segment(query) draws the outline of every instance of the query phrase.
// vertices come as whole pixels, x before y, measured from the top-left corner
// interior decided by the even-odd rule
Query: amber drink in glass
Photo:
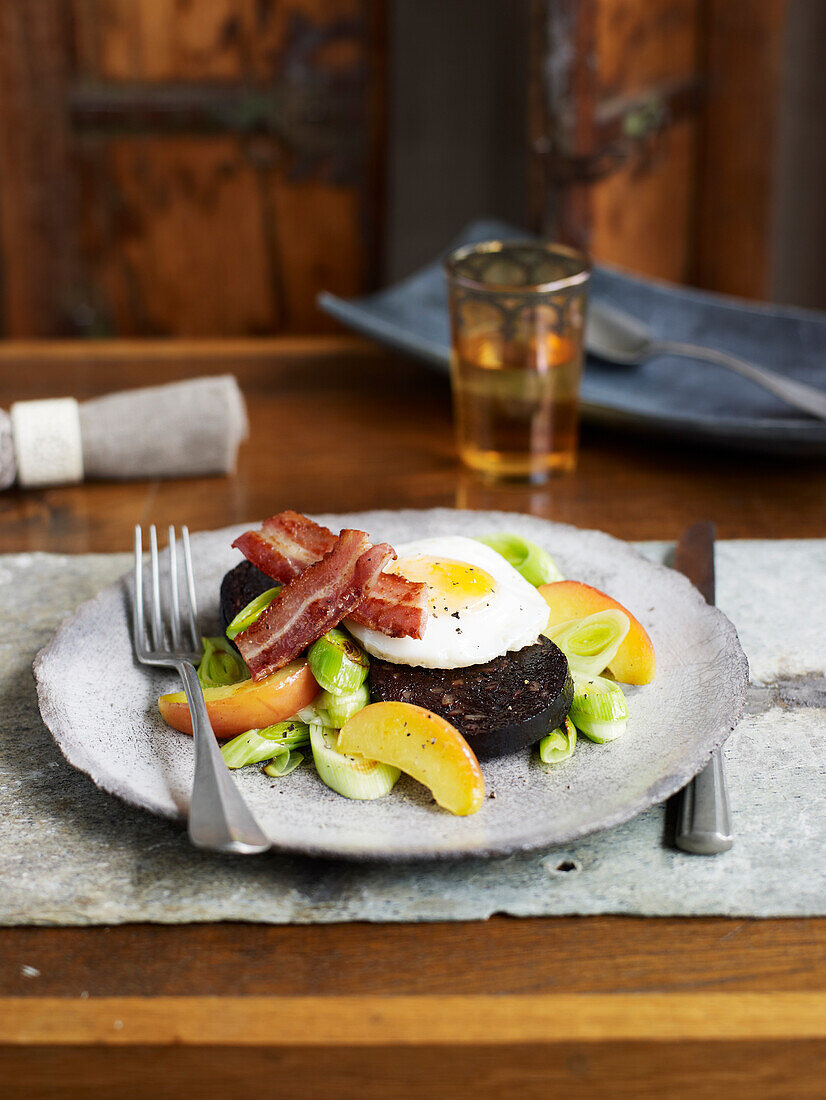
[[[452,335],[451,375],[458,448],[462,460],[469,468],[498,479],[541,482],[553,474],[575,469],[578,432],[578,400],[589,265],[585,255],[563,246],[526,242],[491,241],[464,247],[451,254],[446,262]]]

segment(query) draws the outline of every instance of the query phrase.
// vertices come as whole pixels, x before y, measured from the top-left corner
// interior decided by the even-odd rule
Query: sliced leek
[[[311,645],[307,654],[308,662],[314,677],[324,690],[335,695],[343,695],[355,692],[365,681],[369,668],[368,658],[359,645],[343,630],[334,628]]]
[[[548,628],[544,634],[562,650],[568,660],[572,676],[584,679],[599,676],[612,662],[630,629],[630,617],[620,609],[606,609],[582,618],[569,620]]]
[[[262,737],[258,730],[251,730],[237,736],[223,745],[221,749],[221,754],[228,768],[234,769],[271,759],[276,753],[278,749],[270,739]]]
[[[203,654],[197,669],[198,679],[203,687],[212,687],[229,686],[250,678],[250,673],[242,659],[225,638],[219,637],[202,637]]]
[[[338,732],[326,728],[318,723],[310,723],[310,741],[317,772],[324,784],[337,793],[351,799],[366,800],[382,797],[390,792],[401,773],[398,768],[361,757],[346,755],[337,751]]]
[[[329,692],[322,692],[315,702],[315,706],[328,717],[333,727],[339,729],[353,716],[370,703],[370,693],[366,684],[362,684],[356,691],[345,695],[334,695]],[[326,724],[323,718],[321,723]]]
[[[309,724],[293,718],[287,721],[262,728],[257,731],[260,736],[271,741],[277,741],[291,748],[309,744]]]
[[[275,587],[268,589],[245,606],[235,617],[226,629],[226,637],[233,641],[237,635],[245,631],[254,624],[281,591],[281,585],[276,585]]]
[[[553,764],[560,763],[572,756],[576,747],[577,731],[569,716],[565,721],[564,726],[554,730],[540,741],[538,748],[541,761],[546,764]]]
[[[228,768],[235,769],[275,758],[286,749],[288,751],[308,743],[309,739],[309,730],[306,724],[294,721],[282,723],[261,729],[253,729],[241,734],[224,744],[221,749],[221,754]]]
[[[318,705],[318,699],[322,698],[327,693],[320,693],[315,702],[297,712],[295,718],[299,721],[308,725],[314,723],[322,725],[326,728],[338,729],[339,727],[332,720],[327,710]]]
[[[499,533],[486,536],[479,536],[476,540],[490,547],[502,556],[531,584],[535,586],[563,580],[563,576],[550,556],[544,549],[514,533]]]
[[[628,711],[626,700],[621,688],[616,682],[603,677],[597,677],[586,680],[574,680],[575,690],[570,712],[570,718],[578,730],[591,741],[602,744],[614,740],[624,733],[627,725]]]
[[[269,764],[265,765],[262,771],[267,775],[274,778],[282,778],[294,771],[304,761],[304,756],[300,751],[295,751],[285,748],[278,753]]]

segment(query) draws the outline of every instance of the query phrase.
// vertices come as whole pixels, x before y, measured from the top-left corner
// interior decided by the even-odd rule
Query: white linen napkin
[[[185,380],[164,385],[120,392],[79,403],[72,398],[14,403],[10,415],[0,410],[0,489],[16,482],[23,487],[75,483],[87,478],[120,480],[226,474],[234,471],[239,444],[248,436],[248,423],[244,399],[234,375],[222,375]]]

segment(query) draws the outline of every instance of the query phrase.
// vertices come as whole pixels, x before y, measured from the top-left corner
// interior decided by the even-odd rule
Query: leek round
[[[257,731],[261,737],[281,743],[291,748],[301,745],[309,744],[309,724],[294,718],[284,722],[265,727]]]
[[[332,720],[326,709],[318,705],[318,698],[322,697],[326,694],[322,692],[313,703],[297,712],[295,718],[299,721],[308,725],[308,726],[314,723],[322,725],[327,728],[336,729],[340,728]]]
[[[277,596],[281,590],[282,585],[278,585],[262,593],[243,608],[233,619],[226,629],[226,637],[233,641],[237,635],[244,632],[256,622]]]
[[[310,723],[310,742],[317,772],[323,783],[337,793],[349,799],[368,800],[379,798],[389,793],[400,775],[398,768],[361,757],[342,754],[337,750],[338,734],[317,723]]]
[[[356,691],[345,695],[334,695],[328,692],[322,692],[314,704],[329,720],[332,727],[339,729],[353,716],[370,703],[370,693],[366,684],[362,684]],[[327,724],[323,717],[322,724]]]
[[[584,679],[598,676],[609,667],[630,629],[630,619],[626,613],[618,609],[606,609],[581,618],[569,620],[549,628],[542,633],[560,648],[567,658],[572,676]]]
[[[565,579],[548,553],[536,544],[518,535],[511,533],[499,533],[485,536],[478,536],[476,540],[490,547],[503,557],[531,584],[537,587],[542,584],[555,582]]]
[[[282,723],[261,729],[253,729],[241,734],[224,744],[221,749],[221,754],[228,768],[235,769],[274,758],[285,750],[291,750],[309,742],[309,727],[303,723],[293,721]]]
[[[225,638],[219,636],[215,637],[202,637],[203,653],[197,669],[197,674],[202,687],[213,687],[230,686],[250,678],[250,673],[242,659]]]
[[[270,777],[277,778],[282,778],[294,771],[304,761],[304,756],[301,752],[292,750],[285,748],[278,753],[269,764],[265,765],[262,771]]]
[[[369,668],[369,661],[366,654],[357,643],[344,631],[337,628],[333,628],[309,647],[307,657],[313,676],[324,690],[335,695],[346,695],[355,692],[366,680]]]
[[[597,677],[587,680],[575,680],[574,698],[570,710],[570,717],[577,729],[591,741],[602,744],[614,740],[623,734],[627,728],[628,710],[626,700],[621,688],[616,682],[603,677]]]
[[[576,746],[577,738],[577,730],[569,716],[565,721],[564,726],[556,729],[540,740],[538,747],[541,761],[545,764],[557,764],[569,759],[573,754]]]

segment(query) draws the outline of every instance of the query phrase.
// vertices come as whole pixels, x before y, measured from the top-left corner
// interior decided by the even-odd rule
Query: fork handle
[[[733,842],[729,805],[722,756],[717,749],[706,767],[683,790],[678,819],[675,840],[678,847],[687,852],[704,855],[718,854],[730,850]]]
[[[826,421],[826,392],[812,386],[796,381],[717,349],[685,343],[668,341],[655,341],[649,350],[649,355],[677,355],[714,363],[742,376],[761,386],[790,405]]]
[[[182,679],[192,720],[195,755],[195,771],[189,815],[188,828],[190,840],[198,847],[215,851],[251,854],[265,851],[272,846],[258,825],[237,789],[221,754],[207,711],[202,688],[194,668],[189,662],[178,662],[177,667]]]

